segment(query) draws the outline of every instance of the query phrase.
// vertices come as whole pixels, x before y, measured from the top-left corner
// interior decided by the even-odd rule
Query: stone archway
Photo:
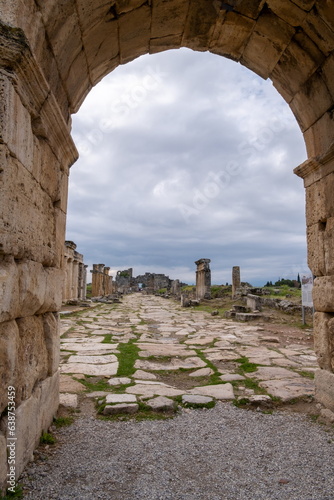
[[[77,158],[77,152],[70,135],[72,113],[77,111],[92,86],[116,67],[144,54],[185,47],[229,57],[240,62],[264,78],[269,78],[291,108],[303,132],[309,159],[294,170],[305,182],[309,266],[316,277],[314,292],[316,347],[320,369],[316,377],[317,398],[334,411],[334,358],[333,354],[334,308],[334,124],[333,120],[334,90],[334,11],[331,0],[140,0],[0,0],[0,169],[1,191],[0,205],[2,214],[0,252],[0,371],[1,375],[0,410],[2,416],[0,436],[0,484],[6,484],[6,445],[10,437],[6,417],[9,385],[15,387],[16,421],[15,473],[19,475],[37,443],[41,432],[47,428],[58,405],[58,311],[60,307],[63,282],[63,257],[69,168]]]

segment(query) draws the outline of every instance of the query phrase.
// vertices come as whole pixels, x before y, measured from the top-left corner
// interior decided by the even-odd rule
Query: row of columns
[[[66,302],[70,300],[86,300],[87,271],[88,266],[83,263],[83,255],[76,251],[77,245],[71,241],[65,241],[64,256],[64,275],[63,298],[63,302]]]
[[[103,264],[93,264],[93,270],[91,271],[92,275],[92,297],[106,296],[112,294],[114,289],[113,284],[113,277],[109,275],[110,267],[107,267]]]

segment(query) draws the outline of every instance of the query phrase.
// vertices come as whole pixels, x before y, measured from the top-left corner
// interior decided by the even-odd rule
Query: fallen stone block
[[[137,412],[138,412],[139,406],[138,404],[134,404],[120,403],[122,404],[109,405],[105,406],[104,410],[103,411],[103,415],[108,415],[127,414],[133,414]]]
[[[175,411],[176,405],[174,401],[166,397],[162,396],[157,397],[149,400],[145,402],[146,405],[150,407],[153,411]]]
[[[182,401],[183,403],[194,404],[194,405],[199,404],[207,404],[213,401],[213,399],[212,397],[197,395],[183,395],[182,397]]]

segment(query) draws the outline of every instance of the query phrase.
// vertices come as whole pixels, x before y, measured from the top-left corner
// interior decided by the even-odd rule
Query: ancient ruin
[[[196,300],[205,299],[211,299],[211,271],[209,265],[211,261],[210,259],[201,259],[195,262],[197,266],[196,275]]]
[[[64,2],[57,0],[0,0],[0,127],[1,225],[0,288],[1,297],[0,326],[1,371],[0,406],[0,484],[6,485],[7,464],[6,444],[9,437],[5,413],[8,405],[8,386],[15,387],[16,421],[16,477],[29,460],[43,430],[48,428],[57,409],[59,386],[59,332],[57,311],[61,308],[64,278],[64,248],[69,168],[79,156],[71,137],[71,114],[77,111],[91,88],[120,64],[124,64],[144,54],[185,47],[229,57],[241,63],[262,77],[271,79],[275,87],[291,108],[304,136],[308,159],[293,171],[304,180],[306,192],[306,216],[309,266],[314,276],[315,346],[319,367],[316,373],[316,398],[334,411],[334,359],[332,345],[334,322],[334,220],[333,198],[334,170],[334,54],[333,4],[326,0],[260,0],[237,1],[179,0],[146,2],[142,0],[116,1],[107,6],[105,1],[71,0]]]
[[[114,290],[113,283],[113,277],[109,275],[110,267],[107,267],[103,264],[93,264],[93,270],[89,271],[92,273],[92,297],[96,297],[105,296],[112,294]]]
[[[232,269],[232,297],[236,297],[237,293],[237,289],[240,288],[241,283],[240,278],[240,267],[238,266],[234,266]]]
[[[65,241],[64,258],[64,277],[63,298],[63,302],[66,302],[76,300],[86,300],[87,271],[87,265],[84,264],[83,259],[83,255],[76,251],[77,245],[71,241]]]

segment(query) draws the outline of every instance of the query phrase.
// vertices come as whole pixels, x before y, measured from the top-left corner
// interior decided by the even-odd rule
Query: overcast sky
[[[299,128],[289,108],[271,84],[235,62],[210,54],[181,49],[150,56],[144,56],[115,70],[90,92],[78,113],[73,116],[73,136],[80,154],[79,160],[71,169],[66,238],[75,242],[87,265],[103,263],[115,272],[129,267],[134,267],[134,275],[150,272],[163,273],[191,284],[195,282],[195,259],[211,258],[212,282],[216,284],[231,282],[231,267],[237,265],[241,266],[241,279],[257,286],[283,277],[292,279],[307,271],[304,202],[304,190],[302,180],[293,174],[293,169],[306,159],[305,145]]]

